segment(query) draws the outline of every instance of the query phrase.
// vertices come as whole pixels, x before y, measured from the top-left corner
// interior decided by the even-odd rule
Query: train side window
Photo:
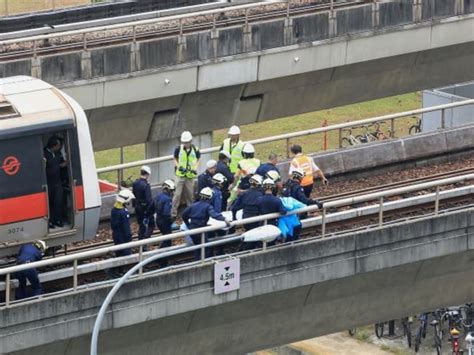
[[[71,184],[71,177],[69,146],[66,131],[61,131],[50,134],[43,135],[44,151],[45,172],[48,190],[49,214],[49,229],[53,232],[58,229],[70,229],[73,224],[74,217],[72,205]]]

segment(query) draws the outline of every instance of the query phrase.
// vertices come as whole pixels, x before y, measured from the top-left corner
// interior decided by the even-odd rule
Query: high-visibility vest
[[[242,176],[246,176],[249,174],[249,170],[252,168],[253,168],[257,169],[260,165],[260,160],[255,158],[250,158],[248,159],[242,159],[239,164],[243,174],[242,175]]]
[[[313,169],[312,158],[302,154],[302,155],[297,156],[293,159],[292,164],[294,166],[303,170],[304,172],[304,176],[301,182],[301,186],[305,186],[312,185],[314,181],[313,174],[314,173]]]
[[[180,145],[180,148],[178,158],[178,165],[176,171],[176,175],[179,177],[185,177],[190,179],[194,178],[198,175],[190,171],[192,170],[197,170],[197,164],[198,158],[197,160],[196,152],[197,148],[193,145],[191,147],[188,155],[183,145]],[[183,174],[179,169],[181,167],[187,170]]]
[[[232,144],[230,138],[226,138],[223,142],[223,150],[228,152],[231,156],[231,160],[229,166],[230,170],[234,175],[237,171],[239,162],[243,159],[242,153],[242,150],[245,144],[243,141],[239,140],[236,144]]]

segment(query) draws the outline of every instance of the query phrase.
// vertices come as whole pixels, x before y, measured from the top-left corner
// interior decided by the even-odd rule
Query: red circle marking
[[[16,157],[12,156],[9,156],[4,159],[2,168],[6,174],[11,176],[17,174],[20,168],[21,163],[19,161]]]

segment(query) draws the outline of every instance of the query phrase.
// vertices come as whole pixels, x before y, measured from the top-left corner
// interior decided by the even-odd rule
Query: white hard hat
[[[127,189],[123,189],[117,194],[116,199],[117,202],[125,203],[129,203],[131,200],[135,198],[134,194],[129,190]]]
[[[243,148],[242,151],[244,153],[255,153],[255,150],[253,145],[249,143],[246,143]]]
[[[42,240],[38,240],[34,243],[35,247],[37,247],[43,254],[46,250],[46,243]]]
[[[271,179],[275,182],[279,180],[280,180],[280,174],[275,170],[271,170],[266,173],[266,176]]]
[[[292,172],[292,177],[299,178],[297,179],[301,179],[303,178],[305,174],[303,170],[300,168],[295,168]]]
[[[141,167],[141,172],[145,172],[146,174],[151,175],[151,170],[149,166],[148,166],[145,165]]]
[[[162,185],[162,188],[166,188],[172,191],[174,191],[176,188],[175,182],[173,180],[169,179],[168,179],[164,181]]]
[[[275,186],[274,180],[270,178],[267,178],[264,180],[262,185],[265,187],[269,187],[271,188]]]
[[[228,151],[224,150],[222,150],[218,153],[221,154],[225,156],[229,159],[231,159],[231,155]]]
[[[256,174],[251,177],[250,176],[249,183],[251,184],[258,185],[262,185],[263,180],[261,175]]]
[[[216,167],[217,164],[216,160],[212,159],[208,161],[207,160],[206,167],[208,169]]]
[[[191,132],[187,131],[183,131],[181,135],[181,139],[180,139],[182,143],[186,143],[191,142],[193,138]]]
[[[227,181],[226,177],[222,174],[221,173],[217,173],[212,177],[212,181],[215,183],[219,184],[223,184]]]
[[[203,199],[212,199],[213,195],[213,191],[212,190],[210,187],[204,187],[200,192],[200,197]]]
[[[240,132],[240,128],[237,126],[235,125],[229,128],[231,129],[228,130],[228,134],[231,135],[238,135],[242,132]]]

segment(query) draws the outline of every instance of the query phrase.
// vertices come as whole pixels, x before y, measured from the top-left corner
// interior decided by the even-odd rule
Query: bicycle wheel
[[[411,348],[412,344],[411,324],[407,321],[405,327],[405,335],[406,333],[408,347]]]
[[[424,322],[423,320],[422,327],[423,331],[422,332],[423,339],[425,339],[426,338],[427,326],[428,323],[426,319]]]
[[[351,143],[347,137],[343,137],[341,140],[341,147],[347,147],[351,146]]]
[[[356,332],[356,328],[355,327],[353,328],[348,329],[348,332],[350,336],[354,336]]]
[[[355,139],[362,144],[367,143],[369,142],[367,137],[366,136],[358,135],[354,137],[356,138]]]
[[[376,323],[375,326],[375,333],[376,335],[379,339],[383,337],[384,329],[384,322],[380,322],[382,323]]]
[[[435,329],[435,334],[434,338],[435,346],[437,354],[437,355],[441,355],[441,350],[442,342],[440,338],[439,339],[438,331],[439,330]]]
[[[409,135],[411,135],[416,134],[421,132],[421,127],[418,125],[414,125],[409,128]]]
[[[418,352],[421,344],[422,336],[422,327],[421,325],[418,329],[415,339],[414,346],[415,352]]]

